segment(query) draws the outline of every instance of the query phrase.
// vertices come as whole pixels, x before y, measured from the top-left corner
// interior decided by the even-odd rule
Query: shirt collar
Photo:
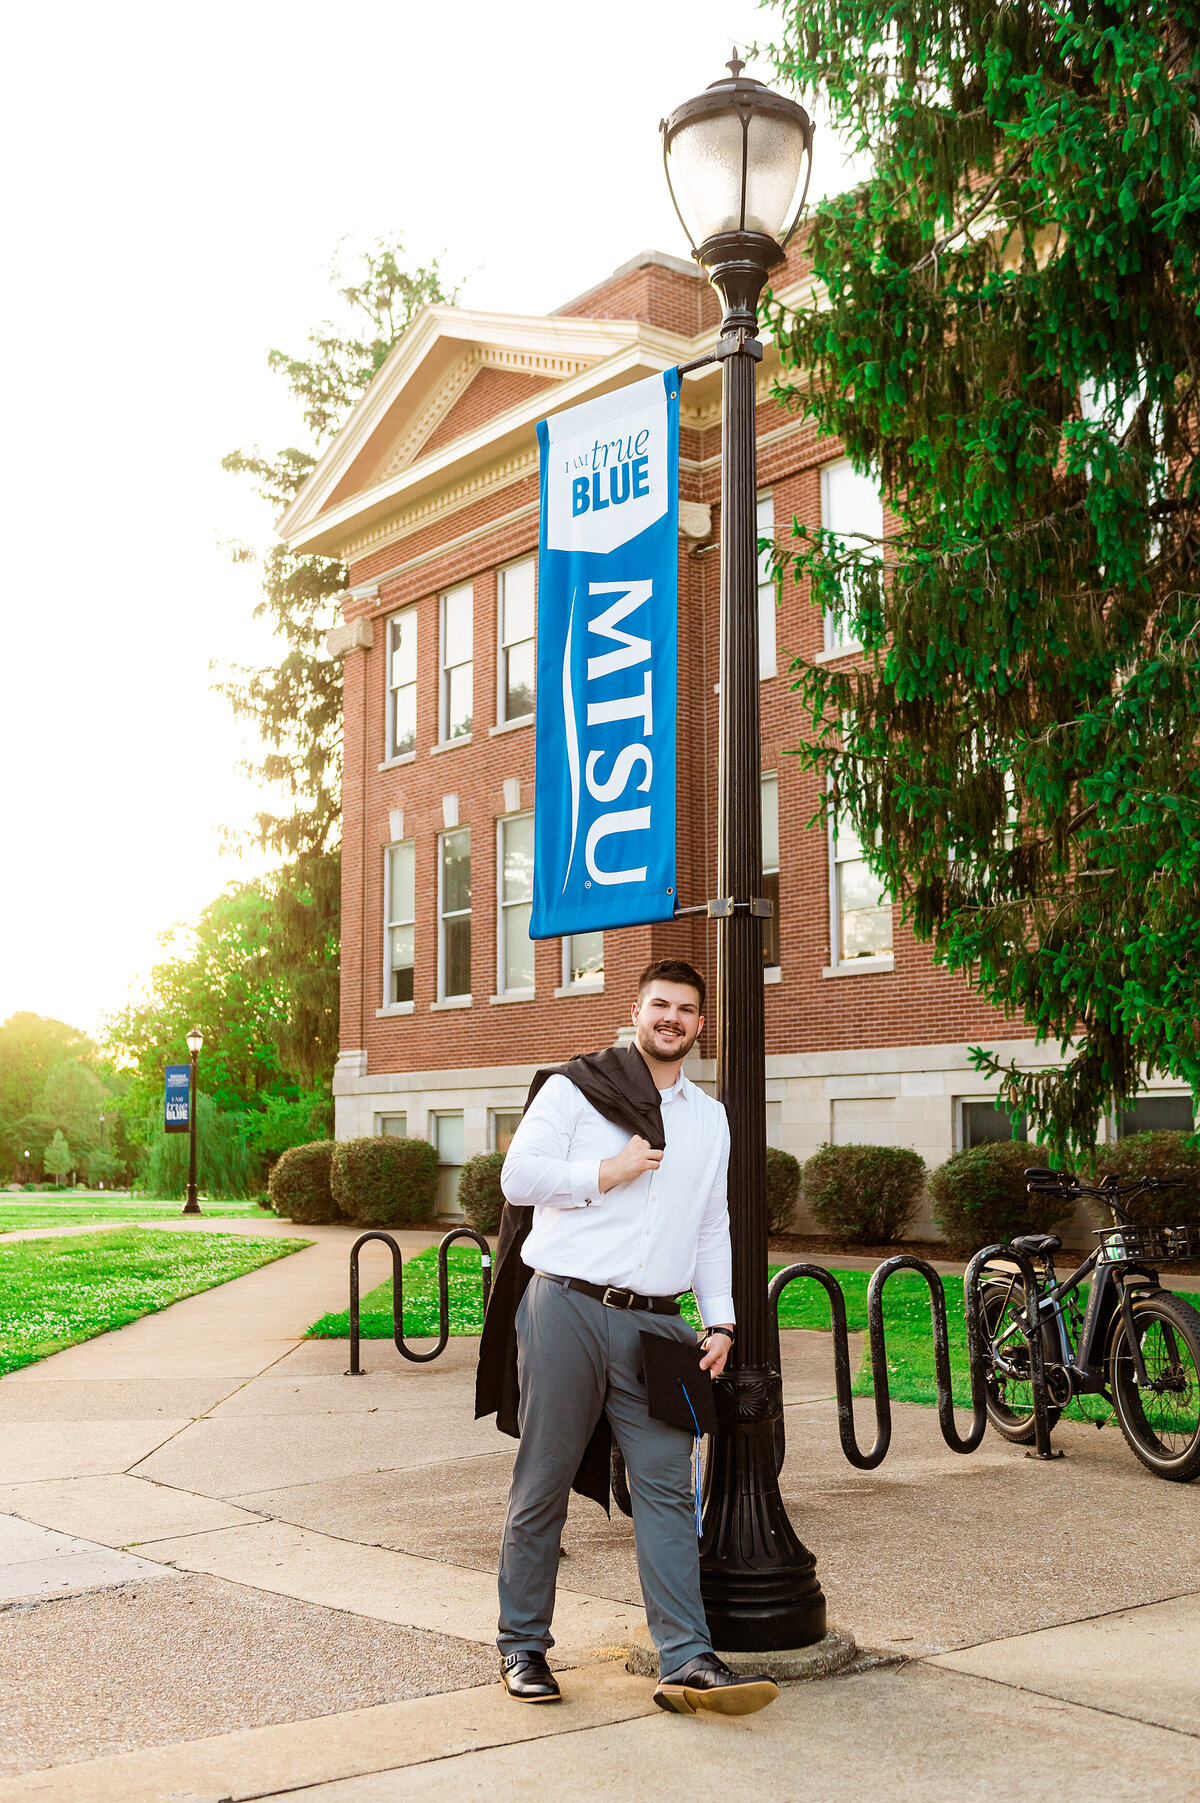
[[[668,1091],[660,1091],[660,1106],[669,1104],[680,1099],[687,1099],[690,1095],[692,1086],[689,1080],[681,1070],[676,1082]]]

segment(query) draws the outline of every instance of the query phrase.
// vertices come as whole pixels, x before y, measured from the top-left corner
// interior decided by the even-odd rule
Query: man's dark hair
[[[698,993],[700,1014],[704,1012],[706,989],[704,978],[688,962],[678,959],[660,959],[647,966],[638,978],[637,997],[640,1004],[646,989],[654,982],[660,980],[693,987]]]

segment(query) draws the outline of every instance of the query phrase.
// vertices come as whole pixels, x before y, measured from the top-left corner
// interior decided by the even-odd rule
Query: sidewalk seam
[[[915,1658],[910,1663],[926,1666],[943,1674],[996,1685],[1017,1694],[1041,1697],[1069,1708],[1088,1711],[1165,1732],[1175,1733],[1182,1738],[1200,1741],[1200,1731],[1178,1727],[1173,1724],[1131,1714],[1102,1704],[1086,1702],[1058,1693],[1042,1689],[1037,1684],[1019,1684],[1007,1679],[948,1667],[933,1666],[933,1657]]]

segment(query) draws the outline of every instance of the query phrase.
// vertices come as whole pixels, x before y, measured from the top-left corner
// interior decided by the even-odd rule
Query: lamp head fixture
[[[190,1054],[194,1059],[199,1053],[203,1044],[203,1038],[201,1030],[197,1027],[193,1027],[186,1036],[186,1043]]]
[[[813,128],[810,117],[799,103],[742,74],[745,64],[735,50],[727,66],[730,73],[675,109],[661,124],[665,172],[671,197],[693,254],[722,293],[730,313],[746,311],[746,280],[759,271],[751,314],[767,270],[782,259],[799,222],[811,177]]]

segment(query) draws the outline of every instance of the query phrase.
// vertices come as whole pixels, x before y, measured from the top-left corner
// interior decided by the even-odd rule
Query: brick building
[[[345,658],[344,868],[340,1055],[335,1076],[337,1136],[394,1132],[428,1136],[440,1149],[443,1211],[453,1212],[457,1166],[475,1151],[505,1146],[535,1066],[616,1041],[626,1028],[636,973],[654,956],[679,955],[714,970],[713,927],[702,919],[532,944],[527,936],[534,777],[533,644],[538,526],[537,419],[701,354],[720,321],[716,296],[693,265],[650,251],[544,319],[429,306],[413,323],[280,525],[292,549],[338,555],[350,568],[341,624],[329,637],[330,654]],[[834,619],[816,615],[803,589],[788,583],[778,607],[769,581],[760,599],[764,863],[779,903],[766,963],[768,1139],[804,1158],[825,1140],[910,1144],[934,1165],[960,1146],[1009,1133],[966,1053],[984,1040],[1023,1060],[1045,1057],[1020,1026],[1003,1022],[912,940],[869,876],[854,840],[812,826],[816,783],[789,755],[805,725],[786,673],[791,657],[854,658]],[[678,785],[678,883],[682,903],[715,895],[720,375],[712,366],[686,377],[681,395]],[[777,363],[769,347],[759,371],[759,532],[789,537],[792,519],[879,532],[880,502],[830,442],[769,398]],[[787,299],[804,293],[805,273],[795,252],[774,285]],[[1162,1094],[1152,1125],[1169,1124],[1187,1103]],[[701,1056],[691,1074],[710,1085],[714,1065]]]

